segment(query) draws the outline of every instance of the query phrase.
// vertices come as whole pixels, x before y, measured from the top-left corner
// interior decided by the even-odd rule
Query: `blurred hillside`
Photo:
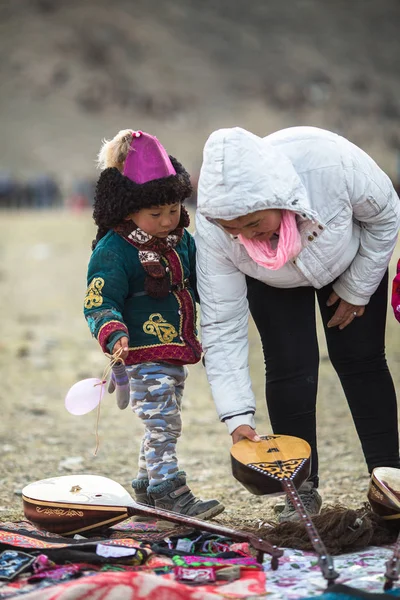
[[[240,125],[262,136],[281,127],[303,124],[322,126],[344,134],[369,152],[396,179],[396,157],[400,148],[400,0],[219,0],[0,0],[0,136],[4,141],[0,157],[0,170],[8,169],[18,176],[26,176],[38,171],[52,172],[65,179],[94,173],[94,161],[102,138],[113,136],[119,129],[129,127],[144,129],[154,134],[193,172],[199,168],[202,147],[210,132],[217,127]]]

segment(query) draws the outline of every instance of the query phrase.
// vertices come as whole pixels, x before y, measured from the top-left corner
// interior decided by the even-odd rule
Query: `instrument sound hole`
[[[267,451],[267,453],[275,452],[279,452],[279,449],[274,447],[275,448],[269,448]]]

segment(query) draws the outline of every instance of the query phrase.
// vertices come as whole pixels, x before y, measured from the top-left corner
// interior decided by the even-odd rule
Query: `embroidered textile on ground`
[[[127,521],[107,530],[107,537],[98,537],[71,539],[40,530],[27,521],[15,523],[3,523],[0,529],[0,600],[22,597],[26,600],[81,600],[91,598],[106,600],[162,599],[175,600],[203,600],[261,598],[272,600],[293,600],[315,598],[322,600],[347,600],[366,597],[363,592],[372,594],[370,600],[382,597],[386,561],[392,556],[393,547],[370,547],[358,552],[335,556],[335,567],[339,574],[337,585],[327,591],[314,553],[286,548],[277,571],[271,571],[269,558],[266,554],[264,565],[258,564],[246,543],[233,543],[226,538],[181,528],[158,531],[154,524]],[[400,597],[400,582],[385,597]]]
[[[16,598],[23,595],[26,600],[81,600],[90,598],[127,600],[152,598],[174,600],[210,600],[221,598],[241,599],[265,595],[265,573],[261,564],[252,556],[247,543],[234,543],[226,538],[177,527],[157,532],[155,524],[127,521],[108,530],[107,537],[98,537],[70,539],[38,529],[26,520],[16,523],[4,523],[0,530],[0,599]]]

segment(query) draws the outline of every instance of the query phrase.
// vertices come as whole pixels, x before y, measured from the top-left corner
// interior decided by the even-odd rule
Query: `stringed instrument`
[[[250,492],[257,495],[286,494],[290,497],[295,508],[306,528],[307,533],[314,548],[319,558],[318,562],[324,577],[330,586],[339,575],[334,569],[333,560],[329,555],[296,489],[309,477],[311,465],[311,449],[308,443],[303,439],[291,436],[273,434],[275,435],[260,436],[261,442],[254,442],[247,439],[243,439],[232,446],[230,451],[233,476]]]
[[[367,496],[373,511],[384,519],[387,520],[395,521],[400,519],[400,470],[395,468],[387,467],[378,467],[373,470],[370,480]]]
[[[283,435],[271,435],[267,436],[261,436],[262,442],[252,442],[248,440],[243,440],[233,445],[231,450],[232,475],[252,494],[259,495],[282,494],[282,480],[291,480],[295,487],[299,487],[309,477],[311,466],[311,449],[308,443],[300,438]]]
[[[233,540],[247,542],[258,552],[257,559],[263,563],[263,553],[271,554],[271,568],[275,570],[278,566],[278,558],[284,554],[282,550],[252,534],[233,529],[214,523],[182,515],[135,502],[128,492],[118,483],[106,477],[82,474],[56,477],[37,481],[24,487],[22,491],[23,508],[26,518],[39,527],[51,532],[63,535],[88,534],[98,533],[132,516],[139,515],[153,518],[228,537]]]
[[[395,525],[400,526],[400,470],[395,468],[387,467],[378,467],[373,470],[370,480],[367,496],[373,511],[384,519],[391,522]],[[386,591],[391,589],[394,582],[399,579],[400,567],[400,530],[399,532],[392,556],[386,563],[384,590]]]

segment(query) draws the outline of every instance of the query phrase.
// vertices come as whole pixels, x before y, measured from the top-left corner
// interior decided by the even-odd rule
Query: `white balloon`
[[[97,378],[88,378],[75,383],[69,390],[65,398],[65,407],[72,415],[82,415],[89,412],[98,406],[104,394],[105,382]]]

